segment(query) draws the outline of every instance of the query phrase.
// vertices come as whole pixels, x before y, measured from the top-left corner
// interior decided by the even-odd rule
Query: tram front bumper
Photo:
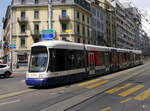
[[[26,85],[33,86],[47,86],[48,84],[47,85],[48,81],[47,83],[48,79],[46,78],[47,79],[43,78],[45,79],[37,78],[26,78],[26,82],[25,80],[26,84]]]

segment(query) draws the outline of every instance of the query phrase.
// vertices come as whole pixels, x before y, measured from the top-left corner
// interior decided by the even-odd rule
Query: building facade
[[[3,28],[4,30],[4,38],[3,36],[4,44],[4,52],[5,62],[8,63],[12,60],[14,60],[10,63],[12,63],[14,67],[19,66],[27,66],[30,53],[31,47],[32,44],[37,42],[42,41],[41,35],[42,30],[48,29],[49,27],[49,23],[50,21],[52,25],[52,29],[56,31],[55,36],[56,34],[55,39],[59,40],[63,40],[73,42],[83,43],[94,44],[93,37],[92,39],[91,32],[92,31],[91,24],[91,19],[90,4],[84,0],[85,1],[75,0],[52,0],[51,7],[52,5],[52,21],[49,20],[49,10],[48,3],[49,5],[49,0],[13,0],[11,4],[8,8],[5,16],[3,22],[5,27]],[[12,50],[8,49],[9,44],[15,44],[16,48]]]
[[[143,56],[148,57],[150,56],[150,39],[145,31],[143,30],[141,33],[141,49],[143,53]]]
[[[111,47],[116,47],[116,15],[115,8],[111,3],[110,1],[104,0],[99,0],[101,1],[100,4],[104,9],[105,11],[106,17],[105,21],[106,25],[106,29],[105,36],[106,36],[104,40],[105,45]]]
[[[138,11],[136,7],[131,7],[131,6],[127,8],[128,10],[129,12],[130,10],[130,14],[131,12],[133,16],[132,19],[133,17],[134,27],[134,47],[133,45],[134,49],[140,50],[141,49],[140,42],[140,37],[141,33],[140,35],[142,28],[141,19],[141,15]]]
[[[117,28],[116,33],[117,43],[117,47],[120,48],[133,49],[134,41],[133,42],[134,38],[134,22],[132,17],[132,13],[129,12],[124,5],[119,2],[116,2],[116,20]]]
[[[27,66],[28,62],[28,60],[32,44],[41,40],[41,32],[39,32],[43,29],[47,29],[48,27],[48,19],[47,10],[48,10],[47,6],[48,2],[45,0],[40,1],[36,0],[13,0],[9,10],[10,14],[10,18],[9,20],[11,24],[10,27],[10,36],[9,38],[10,40],[6,47],[8,48],[8,44],[15,44],[17,48],[13,49],[9,49],[9,52],[4,54],[10,56],[6,59],[9,61],[11,61],[11,62],[14,67],[17,66]]]
[[[81,43],[94,44],[94,40],[92,39],[95,38],[91,36],[92,27],[91,26],[91,19],[92,15],[90,9],[90,4],[85,0],[53,0],[52,5],[53,10],[52,23],[52,28],[56,30],[56,38],[60,40],[64,40],[74,42]]]
[[[92,18],[92,23],[91,21],[92,27],[92,35],[94,42],[95,45],[105,45],[105,41],[103,40],[106,40],[106,15],[105,11],[106,12],[104,8],[102,8],[100,4],[101,4],[98,0],[94,0],[96,1],[91,2],[91,6]]]
[[[10,61],[10,55],[9,51],[10,51],[8,47],[8,46],[10,42],[10,7],[9,5],[6,11],[5,18],[3,18],[3,37],[2,41],[3,45],[2,44],[3,48],[3,56],[4,54],[3,59],[4,63],[8,63],[6,62]]]

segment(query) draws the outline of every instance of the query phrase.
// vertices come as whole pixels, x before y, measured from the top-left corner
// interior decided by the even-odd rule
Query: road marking
[[[51,95],[55,95],[59,93],[50,93]]]
[[[128,98],[126,99],[121,101],[120,103],[125,103],[131,100],[132,100],[132,98]]]
[[[131,83],[128,83],[122,86],[116,87],[105,92],[105,93],[110,94],[112,94],[122,89],[130,86],[134,84]]]
[[[6,94],[2,95],[0,95],[0,99],[6,98],[19,95],[22,94],[30,92],[35,91],[35,89],[26,89],[28,90],[24,90],[16,92]]]
[[[103,79],[100,79],[102,78],[98,79],[97,79],[86,82],[79,84],[79,86],[84,86],[89,84],[94,83]]]
[[[20,79],[21,83],[25,83],[25,80],[21,80]]]
[[[112,109],[112,107],[106,107],[106,108],[99,110],[102,111],[108,111]]]
[[[21,101],[19,99],[17,100],[6,102],[0,103],[0,106],[9,104],[19,102]]]
[[[146,105],[142,105],[142,107],[143,109],[147,107]]]
[[[127,96],[131,94],[144,87],[144,85],[138,85],[134,87],[129,89],[130,90],[128,90],[124,92],[119,94],[119,96],[123,96],[123,97]]]
[[[94,88],[103,84],[107,83],[109,80],[103,80],[105,81],[101,81],[97,83],[86,87],[86,88],[91,89],[89,88]]]
[[[137,100],[141,101],[147,99],[150,95],[150,88],[146,90],[135,97],[134,99]]]

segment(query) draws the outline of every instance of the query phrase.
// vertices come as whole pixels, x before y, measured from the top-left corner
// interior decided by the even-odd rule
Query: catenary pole
[[[52,0],[49,0],[48,7],[48,29],[52,29]]]

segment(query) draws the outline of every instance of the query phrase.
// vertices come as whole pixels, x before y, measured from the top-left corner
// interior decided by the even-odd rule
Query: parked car
[[[0,76],[9,77],[12,73],[10,68],[11,67],[6,64],[0,64]]]

